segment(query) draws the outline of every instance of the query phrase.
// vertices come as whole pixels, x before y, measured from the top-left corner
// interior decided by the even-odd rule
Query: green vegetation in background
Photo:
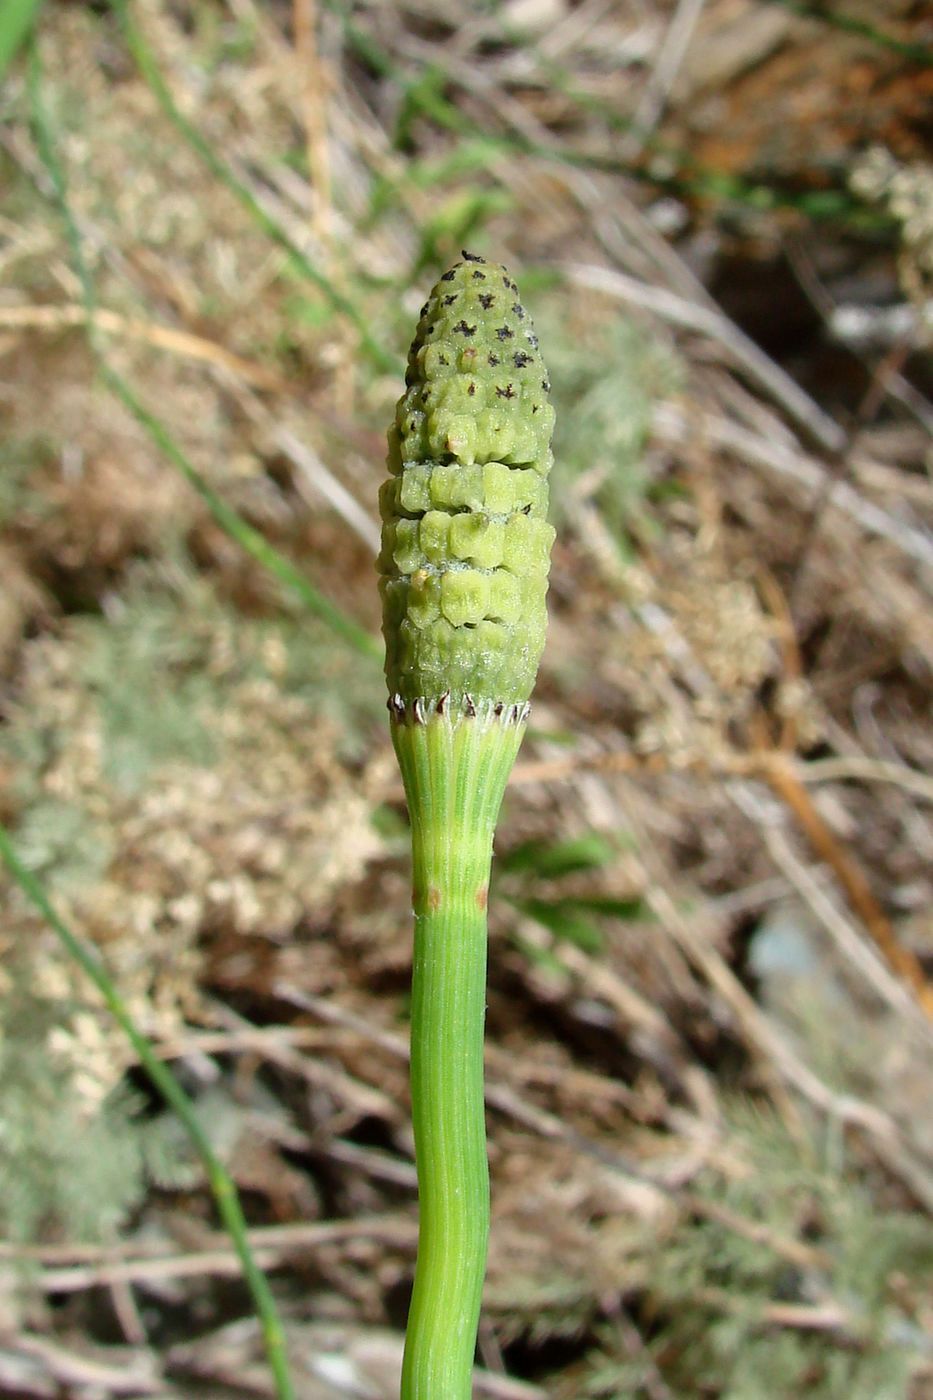
[[[734,202],[737,206],[759,211],[789,209],[815,221],[842,221],[858,229],[879,228],[882,222],[851,197],[846,185],[847,170],[839,172],[837,185],[830,189],[794,192],[702,165],[687,151],[673,146],[653,129],[641,130],[632,119],[618,112],[608,101],[578,89],[572,74],[541,51],[540,47],[500,20],[503,37],[533,54],[549,84],[585,110],[599,117],[613,132],[637,136],[652,159],[646,166],[577,154],[569,163],[587,165],[610,172],[623,173],[640,182],[663,189],[678,198],[701,197]],[[864,25],[864,36],[878,38],[877,32]],[[560,148],[552,152],[554,159],[563,159]],[[775,0],[779,3],[793,4],[793,0]]]
[[[124,1090],[114,1092],[101,1105],[88,1103],[82,1098],[74,1057],[58,1054],[51,1043],[53,1032],[69,1024],[69,1009],[35,994],[30,970],[15,956],[9,968],[10,984],[0,998],[0,1236],[24,1245],[49,1236],[84,1242],[111,1242],[145,1192],[142,1136],[136,1098]]]
[[[182,113],[175,102],[143,34],[132,18],[126,0],[109,0],[119,18],[129,48],[144,78],[172,123],[213,174],[238,200],[261,231],[287,253],[293,269],[324,293],[333,308],[347,319],[357,332],[362,350],[379,370],[392,374],[401,373],[400,363],[370,331],[370,319],[311,260],[273,216],[268,213],[215,148]]]
[[[139,792],[160,763],[180,761],[203,767],[214,766],[222,750],[216,730],[216,716],[228,705],[232,688],[247,681],[269,681],[281,694],[299,696],[307,704],[309,720],[333,719],[336,741],[352,752],[363,730],[385,711],[369,656],[345,647],[343,637],[302,614],[251,619],[231,605],[212,582],[180,562],[171,569],[171,581],[161,579],[159,569],[140,567],[122,591],[120,613],[103,624],[94,619],[85,626],[81,649],[86,657],[79,679],[99,707],[105,744],[104,764],[107,777],[120,791]],[[230,656],[221,673],[212,655],[222,638]],[[271,653],[277,661],[273,669],[265,658]],[[150,697],[145,705],[138,704],[139,695]]]
[[[47,887],[70,892],[102,877],[114,854],[115,844],[114,833],[106,831],[101,822],[90,819],[87,809],[72,802],[46,796],[39,785],[31,783],[31,773],[19,781],[17,795],[21,809],[17,826],[17,851],[30,870],[41,876]],[[2,749],[5,754],[15,753],[18,748],[45,749],[48,735],[15,735],[4,731]]]
[[[715,1219],[696,1215],[653,1258],[648,1291],[662,1327],[654,1350],[676,1358],[674,1373],[693,1388],[722,1387],[737,1400],[759,1400],[765,1376],[769,1395],[811,1395],[820,1400],[864,1400],[905,1395],[911,1358],[929,1348],[920,1324],[903,1311],[899,1299],[920,1295],[933,1270],[933,1229],[922,1217],[876,1208],[854,1161],[835,1161],[836,1152],[816,1135],[806,1144],[794,1141],[777,1115],[746,1099],[727,1104],[733,1141],[750,1169],[726,1176],[713,1172],[699,1181],[700,1195],[739,1218],[762,1227],[762,1240],[724,1229]],[[832,1297],[849,1320],[836,1329],[849,1343],[829,1345],[819,1329],[769,1327],[768,1309],[785,1303],[818,1309],[823,1297]],[[790,1259],[767,1244],[769,1239],[807,1242],[812,1248],[813,1264]]]
[[[40,879],[24,864],[6,829],[0,824],[0,855],[18,885],[58,938],[66,952],[94,984],[111,1016],[124,1032],[150,1082],[183,1125],[204,1166],[219,1215],[235,1249],[261,1325],[266,1352],[276,1387],[277,1400],[294,1400],[295,1393],[290,1380],[284,1334],[273,1297],[265,1277],[256,1264],[249,1243],[247,1225],[236,1186],[217,1156],[198,1118],[196,1106],[138,1028],[95,950],[87,946],[67,925],[50,902]]]
[[[267,1356],[279,1400],[293,1400],[284,1336],[272,1292],[250,1249],[245,1218],[235,1184],[217,1157],[199,1121],[195,1106],[138,1028],[100,960],[67,926],[49,901],[41,881],[24,864],[5,829],[0,826],[0,852],[16,882],[57,935],[65,950],[96,986],[110,1014],[125,1033],[150,1081],[180,1120],[203,1163],[220,1216],[236,1250],[262,1328]],[[210,490],[173,442],[161,423],[143,409],[127,385],[103,363],[108,382],[207,501],[227,529],[281,577],[301,576]],[[29,91],[38,149],[53,185],[67,229],[92,328],[95,298],[76,223],[69,207],[64,174],[57,161],[48,120],[42,100],[39,52],[34,44],[29,68]]]
[[[119,1084],[99,1102],[80,1053],[63,1038],[80,1043],[82,1033],[77,1020],[85,1009],[77,1001],[72,1007],[37,991],[32,957],[20,948],[7,965],[8,984],[0,995],[0,1229],[3,1240],[26,1246],[54,1239],[111,1245],[143,1204],[151,1181],[169,1189],[201,1184],[201,1173],[182,1124],[170,1110],[155,1114],[144,1095]],[[212,1141],[223,1141],[222,1123],[210,1123],[210,1096],[199,1097],[197,1111]],[[19,833],[18,849],[32,867],[32,854]],[[240,1111],[229,1103],[227,1117]],[[25,1282],[28,1288],[28,1264],[24,1264]]]
[[[558,511],[584,473],[593,483],[590,492],[624,559],[632,556],[634,540],[652,539],[657,529],[648,505],[659,492],[669,491],[667,484],[654,484],[647,471],[645,452],[657,404],[677,393],[683,375],[677,356],[634,324],[621,317],[601,326],[545,323],[544,330],[554,348],[551,356],[558,414],[555,441],[555,500]]]
[[[412,280],[418,279],[426,269],[433,269],[449,260],[451,251],[466,246],[475,246],[480,233],[491,217],[509,212],[515,206],[512,197],[505,191],[474,186],[459,189],[439,201],[431,214],[421,225],[419,231],[419,247],[410,275]]]
[[[550,933],[556,943],[567,942],[594,956],[605,952],[605,925],[607,921],[652,921],[650,912],[641,897],[621,898],[584,892],[567,892],[566,883],[575,876],[593,874],[610,866],[617,857],[618,847],[599,832],[586,832],[577,837],[559,841],[529,840],[513,848],[498,859],[496,893],[522,916],[532,920]],[[517,944],[533,962],[553,966],[553,959],[547,952],[518,937]]]
[[[864,20],[844,14],[834,8],[793,0],[769,0],[771,4],[776,4],[804,18],[813,20],[863,39],[894,52],[914,63],[924,67],[933,66],[933,49],[929,46],[899,39]]]
[[[51,448],[46,439],[38,434],[31,434],[26,437],[7,436],[0,440],[0,529],[25,512],[32,518],[46,514],[50,508],[40,493],[32,487],[30,479],[51,457]]]
[[[151,774],[162,762],[179,761],[198,767],[209,766],[216,756],[216,737],[210,721],[219,699],[205,663],[204,637],[192,613],[151,589],[128,594],[124,590],[118,615],[104,624],[86,626],[86,656],[79,679],[100,713],[104,772],[117,791],[130,794],[143,790]],[[184,596],[194,602],[198,590],[188,587]]]
[[[439,185],[458,179],[471,180],[486,173],[493,162],[502,156],[501,145],[493,138],[465,138],[455,146],[439,155],[434,154],[422,156],[413,153],[406,159],[404,167],[404,184],[414,189],[433,194]],[[386,211],[397,206],[400,182],[387,175],[377,175],[372,182],[369,210],[363,225],[363,229],[372,229]],[[508,197],[510,208],[514,207],[514,197],[504,190],[502,195]]]
[[[0,80],[2,80],[11,62],[25,41],[36,18],[41,4],[41,0],[4,0],[3,6],[0,10]]]
[[[237,544],[283,584],[297,594],[302,603],[358,651],[377,659],[382,652],[376,639],[346,615],[312,584],[310,580],[232,507],[207,482],[174,439],[166,425],[143,404],[127,381],[110,364],[94,324],[96,297],[79,230],[69,204],[65,176],[55,151],[50,122],[41,97],[38,49],[34,46],[29,75],[29,92],[37,149],[50,179],[67,234],[88,317],[88,335],[97,356],[104,382],[135,418],[166,457],[203,500],[216,522]]]
[[[732,202],[738,207],[762,211],[788,209],[816,221],[842,222],[854,229],[874,230],[888,226],[884,219],[852,198],[841,173],[838,186],[825,190],[793,192],[700,165],[690,154],[669,144],[653,130],[640,131],[632,119],[618,112],[609,102],[580,90],[569,71],[546,56],[535,42],[499,18],[499,31],[503,40],[534,56],[548,87],[558,90],[582,109],[600,117],[613,132],[640,136],[649,159],[645,164],[572,149],[569,145],[537,142],[518,131],[496,134],[461,110],[446,94],[453,82],[448,72],[435,63],[413,75],[385,53],[357,23],[341,0],[326,0],[327,6],[340,15],[348,42],[361,61],[382,77],[389,78],[403,95],[394,135],[397,149],[412,155],[417,120],[424,119],[465,141],[482,140],[493,154],[505,158],[519,154],[625,176],[682,199],[701,198]]]
[[[855,1157],[840,1159],[811,1121],[796,1124],[793,1136],[774,1112],[742,1097],[724,1100],[723,1141],[729,1143],[729,1166],[710,1168],[691,1180],[686,1199],[679,1188],[671,1193],[672,1214],[659,1231],[657,1215],[631,1212],[625,1220],[592,1218],[589,1248],[557,1261],[543,1254],[501,1276],[488,1291],[487,1305],[502,1347],[516,1341],[547,1346],[562,1338],[571,1349],[590,1337],[594,1343],[576,1363],[536,1378],[554,1400],[614,1400],[651,1394],[714,1395],[725,1400],[769,1400],[811,1395],[822,1400],[904,1400],[930,1351],[921,1311],[933,1265],[933,1228],[920,1216],[877,1207]],[[589,1255],[630,1279],[615,1316],[606,1314],[589,1282]]]
[[[603,869],[611,863],[616,854],[615,846],[602,834],[593,830],[578,836],[557,841],[549,841],[533,838],[519,844],[500,856],[497,867],[502,874],[519,874],[531,876],[535,881],[559,879],[566,876]]]
[[[82,852],[77,812],[63,804],[53,813],[39,801],[28,810],[22,832],[28,854],[25,860],[4,829],[0,828],[0,852],[14,878],[57,934],[67,953],[96,984],[110,1013],[126,1033],[144,1070],[184,1127],[201,1159],[222,1221],[238,1253],[262,1328],[278,1397],[288,1400],[293,1394],[284,1352],[284,1339],[271,1293],[250,1252],[245,1220],[233,1182],[219,1160],[199,1122],[196,1109],[137,1028],[99,958],[76,937],[54,909],[34,868],[56,864],[56,878],[86,879],[106,856],[106,845]],[[130,387],[102,360],[105,381],[205,501],[215,518],[242,546],[299,595],[302,601],[359,651],[371,656],[376,649],[368,634],[347,619],[212,490],[180,450],[163,424],[140,404]],[[110,661],[92,650],[87,662],[88,682],[100,686],[102,711],[115,743],[111,756],[117,767],[112,776],[121,784],[138,785],[149,766],[175,749],[181,726],[204,760],[209,746],[197,745],[197,729],[188,726],[190,695],[181,696],[170,714],[159,708],[155,725],[142,736],[138,711],[120,702],[106,673]],[[84,1141],[109,1154],[115,1170],[121,1169],[125,1191],[111,1193],[110,1204],[97,1213],[90,1198],[85,1204],[85,1214],[68,1223],[93,1232],[108,1229],[133,1205],[141,1180],[130,1107],[114,1099],[90,1131],[84,1124]],[[28,79],[37,145],[56,194],[78,269],[93,335],[94,292],[42,100],[38,54],[35,50]],[[36,1141],[19,1131],[14,1135],[18,1165],[28,1158],[33,1164],[33,1179],[45,1181],[49,1193],[41,1210],[70,1211],[68,1188],[35,1154]],[[135,635],[134,655],[145,670],[145,636]],[[10,1123],[22,1125],[17,1100],[5,1103]],[[39,1060],[16,1066],[20,1088]],[[56,1091],[67,1098],[71,1089],[63,1082]],[[17,1074],[7,1080],[15,1091]]]
[[[106,384],[129,410],[166,457],[188,481],[205,503],[214,519],[229,537],[299,598],[303,605],[360,653],[376,659],[381,652],[374,637],[345,614],[312,584],[305,574],[271,544],[260,531],[250,524],[213,489],[183,452],[164,423],[145,407],[127,382],[103,360],[102,371]]]

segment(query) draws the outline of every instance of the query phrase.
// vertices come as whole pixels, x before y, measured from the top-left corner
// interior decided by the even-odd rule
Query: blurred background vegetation
[[[476,1393],[490,1396],[889,1400],[933,1395],[933,1209],[931,819],[933,173],[928,162],[933,71],[929,14],[910,0],[511,0],[507,3],[10,0],[0,15],[0,817],[60,910],[100,952],[140,1023],[179,1074],[245,1199],[254,1242],[285,1316],[300,1396],[393,1396],[416,1236],[405,1056],[410,934],[406,818],[384,718],[374,561],[384,442],[410,334],[428,287],[463,246],[510,264],[537,324],[558,408],[550,636],[527,742],[503,812],[491,922],[488,1073],[494,1225]],[[200,1168],[96,996],[10,880],[0,888],[0,1393],[13,1396],[227,1396],[270,1393],[257,1328]]]

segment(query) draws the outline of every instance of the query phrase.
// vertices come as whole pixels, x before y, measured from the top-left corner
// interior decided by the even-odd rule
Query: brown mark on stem
[[[413,885],[412,894],[412,907],[416,915],[422,915],[436,912],[439,908],[441,903],[441,891],[435,886],[429,885],[426,891],[422,892],[421,888]]]
[[[477,891],[475,898],[476,905],[481,912],[485,912],[488,905],[488,885],[483,885]]]

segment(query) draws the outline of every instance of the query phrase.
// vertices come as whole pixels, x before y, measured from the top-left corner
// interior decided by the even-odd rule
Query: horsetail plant
[[[507,269],[464,251],[463,260],[444,274],[425,303],[408,360],[406,384],[389,436],[389,479],[381,489],[382,548],[379,560],[391,732],[407,796],[412,829],[414,937],[411,1015],[411,1093],[420,1207],[418,1254],[403,1364],[402,1400],[468,1400],[487,1253],[489,1213],[483,1078],[488,883],[494,831],[506,784],[522,739],[545,635],[547,575],[554,530],[545,518],[554,414],[536,337]]]

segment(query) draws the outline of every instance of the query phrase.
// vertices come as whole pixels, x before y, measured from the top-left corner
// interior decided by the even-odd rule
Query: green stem
[[[515,717],[524,707],[509,707],[497,718],[489,706],[476,716],[434,710],[423,720],[420,702],[393,719],[392,730],[411,815],[413,852],[413,904],[415,919],[411,1020],[411,1089],[420,1210],[418,1256],[406,1341],[401,1400],[469,1400],[489,1232],[489,1198],[483,1076],[483,1048],[486,990],[486,908],[494,829],[506,784],[524,731],[524,721]]]

